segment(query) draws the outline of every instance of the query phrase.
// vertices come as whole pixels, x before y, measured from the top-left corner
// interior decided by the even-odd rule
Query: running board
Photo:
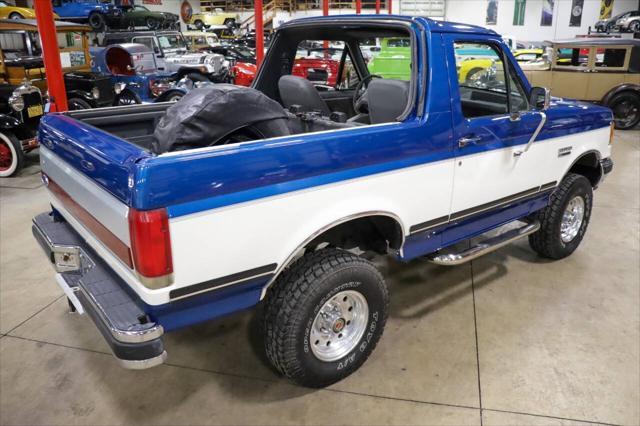
[[[487,239],[465,250],[457,252],[437,252],[428,256],[428,260],[439,265],[452,266],[458,265],[470,261],[500,248],[512,242],[536,232],[540,227],[540,223],[536,221],[532,223],[516,229],[512,229],[493,237]]]

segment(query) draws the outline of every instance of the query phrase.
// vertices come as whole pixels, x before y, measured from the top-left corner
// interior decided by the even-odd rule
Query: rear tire
[[[640,20],[635,20],[630,23],[628,27],[630,32],[635,33],[636,33],[640,32]]]
[[[196,29],[201,30],[204,28],[204,24],[203,21],[199,20],[196,20],[194,23]]]
[[[13,133],[9,131],[2,131],[0,134],[0,178],[9,177],[18,173],[24,166],[24,155],[21,143]]]
[[[105,19],[103,15],[97,12],[94,12],[89,15],[88,22],[91,27],[94,31],[100,31],[104,29],[105,27]]]
[[[640,121],[640,96],[635,93],[627,91],[615,95],[607,105],[613,110],[614,116],[614,121],[616,129],[625,130],[634,128]]]
[[[158,20],[149,17],[149,18],[146,19],[145,23],[148,29],[153,31],[154,30],[158,29],[160,27],[160,23]]]
[[[69,110],[74,110],[91,109],[92,107],[88,102],[81,98],[71,98],[69,99],[68,100],[68,104]]]
[[[561,259],[573,253],[581,243],[588,225],[592,208],[593,197],[592,186],[588,179],[581,175],[568,173],[552,194],[549,205],[535,214],[533,218],[540,222],[541,226],[539,230],[529,236],[529,243],[532,249],[542,256],[551,259]]]
[[[24,18],[21,14],[17,12],[14,12],[9,15],[9,19],[24,19]]]
[[[325,248],[303,256],[291,265],[276,281],[268,296],[263,314],[263,321],[266,355],[276,370],[295,382],[305,386],[317,388],[327,386],[346,377],[358,369],[366,360],[374,349],[383,332],[388,312],[388,293],[383,277],[372,263],[349,252],[331,248]]]

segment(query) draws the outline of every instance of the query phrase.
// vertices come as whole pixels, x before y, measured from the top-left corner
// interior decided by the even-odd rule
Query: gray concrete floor
[[[264,359],[255,325],[255,310],[168,335],[165,342],[169,355],[168,364],[140,372],[119,369],[91,320],[66,313],[66,301],[52,279],[53,273],[30,233],[30,217],[48,208],[35,156],[20,177],[0,181],[0,424],[404,424],[569,425],[597,423],[639,425],[640,413],[640,131],[617,132],[614,148],[615,171],[596,193],[591,225],[582,246],[572,257],[554,263],[539,259],[523,241],[468,264],[454,268],[438,267],[421,260],[405,264],[383,261],[391,291],[391,311],[385,334],[371,358],[355,375],[323,391],[295,387],[272,372]]]

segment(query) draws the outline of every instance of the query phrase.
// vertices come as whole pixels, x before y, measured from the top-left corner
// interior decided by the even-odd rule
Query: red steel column
[[[322,2],[322,6],[323,16],[328,16],[329,14],[329,0],[323,0]],[[325,48],[326,50],[329,46],[329,43],[326,39],[323,43],[324,50]]]
[[[381,0],[376,0],[375,6],[376,14],[380,14],[381,4]]]
[[[36,15],[38,30],[42,44],[43,56],[49,94],[53,101],[51,107],[51,111],[68,111],[66,92],[57,39],[57,35],[53,15],[52,2],[48,0],[34,0],[34,7]]]
[[[263,60],[264,52],[264,39],[263,16],[263,4],[262,0],[254,0],[254,19],[255,23],[256,45],[256,64],[259,69]]]
[[[392,0],[386,0],[387,2],[388,10],[388,14],[393,14],[392,9]]]
[[[356,0],[356,14],[361,14],[362,4],[362,0]]]

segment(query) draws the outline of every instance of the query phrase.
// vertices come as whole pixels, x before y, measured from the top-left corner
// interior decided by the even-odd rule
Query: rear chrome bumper
[[[126,285],[93,251],[68,223],[62,220],[56,220],[53,214],[43,213],[33,219],[32,233],[47,255],[57,273],[56,280],[78,313],[86,313],[93,321],[111,348],[114,355],[122,367],[130,369],[146,369],[163,363],[167,356],[161,337],[164,331],[162,326],[151,321],[135,299],[126,289]]]

